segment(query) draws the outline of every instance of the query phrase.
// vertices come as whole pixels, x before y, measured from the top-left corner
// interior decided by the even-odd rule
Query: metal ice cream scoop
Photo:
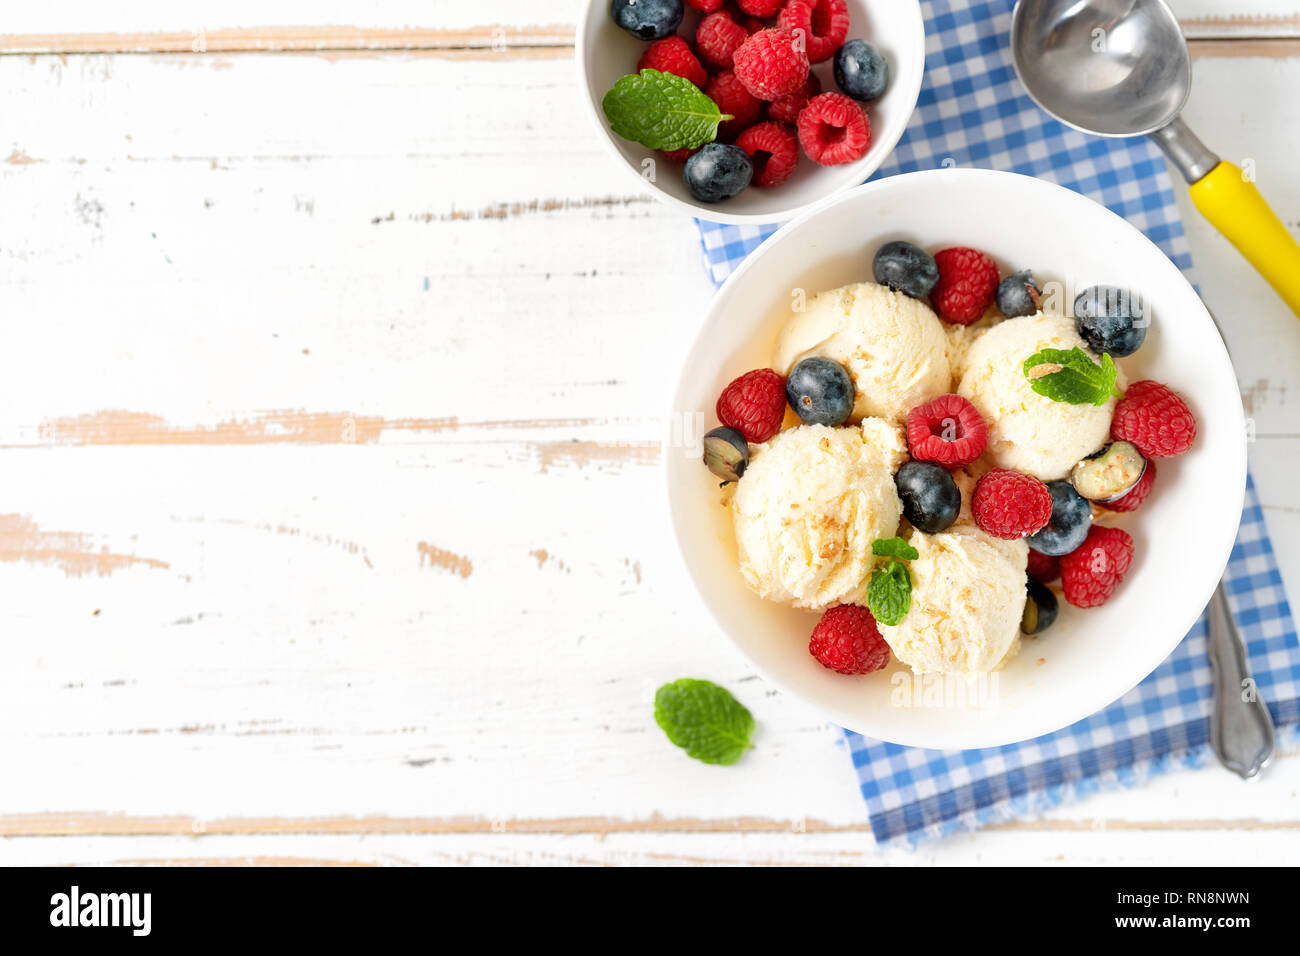
[[[1192,199],[1203,214],[1242,253],[1300,317],[1300,247],[1241,169],[1210,151],[1179,118],[1192,86],[1190,54],[1177,20],[1164,0],[1018,0],[1012,18],[1011,48],[1016,71],[1034,101],[1058,120],[1082,131],[1108,137],[1152,136],[1189,182]]]

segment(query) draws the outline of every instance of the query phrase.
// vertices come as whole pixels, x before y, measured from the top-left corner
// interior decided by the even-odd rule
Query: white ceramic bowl
[[[1137,684],[1165,659],[1201,613],[1225,566],[1237,531],[1246,473],[1245,427],[1236,377],[1216,327],[1192,287],[1162,252],[1126,221],[1077,193],[1030,177],[982,170],[957,169],[920,172],[876,181],[819,205],[773,235],[731,276],[713,300],[685,362],[672,405],[674,427],[664,446],[670,516],[687,569],[718,626],[770,682],[815,706],[831,721],[874,738],[942,750],[997,746],[1053,732],[1103,708]],[[1081,611],[1061,601],[1061,613],[1051,630],[1025,644],[982,701],[953,706],[904,706],[903,665],[856,678],[828,672],[808,654],[807,643],[818,615],[779,606],[752,595],[738,573],[730,515],[720,504],[717,482],[682,436],[715,427],[715,399],[727,382],[748,369],[768,366],[774,335],[788,312],[793,288],[812,293],[871,278],[871,259],[882,242],[906,238],[933,250],[955,245],[973,245],[993,255],[1003,273],[1030,267],[1041,280],[1069,282],[1066,301],[1091,284],[1110,283],[1138,290],[1154,316],[1144,347],[1120,363],[1132,380],[1153,377],[1182,393],[1199,422],[1197,443],[1185,456],[1159,461],[1158,481],[1148,502],[1121,522],[1137,543],[1134,565],[1113,598],[1103,607]]]
[[[589,0],[578,27],[576,51],[582,99],[601,139],[606,143],[613,159],[642,190],[697,217],[724,223],[770,223],[788,220],[818,201],[862,183],[876,171],[898,142],[915,108],[924,71],[925,35],[919,0],[847,0],[851,18],[850,37],[867,38],[883,53],[890,67],[889,88],[867,109],[872,129],[872,143],[867,153],[856,162],[821,168],[802,154],[796,171],[787,182],[774,189],[749,188],[732,200],[715,204],[702,203],[692,197],[682,179],[681,164],[667,160],[653,150],[613,134],[600,106],[603,98],[619,77],[636,71],[636,65],[646,45],[615,25],[609,14],[610,0]],[[835,91],[830,60],[813,66],[825,91]],[[679,34],[691,40],[699,16],[688,7]],[[644,163],[649,157],[655,160],[653,183],[644,174]]]

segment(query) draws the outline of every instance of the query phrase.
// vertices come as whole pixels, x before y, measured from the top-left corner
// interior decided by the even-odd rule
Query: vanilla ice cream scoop
[[[963,352],[958,393],[971,402],[985,420],[989,432],[985,458],[994,465],[1030,474],[1046,481],[1064,478],[1075,463],[1102,447],[1108,439],[1116,400],[1112,397],[1103,405],[1074,405],[1056,401],[1034,392],[1022,369],[1026,358],[1045,348],[1063,349],[1082,348],[1097,360],[1076,331],[1071,318],[1042,314],[1006,320],[981,333]],[[1126,380],[1120,371],[1119,384],[1122,389]]]
[[[784,376],[802,359],[816,356],[830,359],[844,366],[853,380],[857,393],[851,421],[876,416],[900,424],[912,407],[950,390],[949,344],[940,320],[926,303],[873,283],[860,283],[820,293],[807,302],[805,311],[792,313],[776,338],[772,367]]]
[[[910,608],[899,625],[879,627],[895,656],[917,673],[960,674],[969,677],[994,671],[1013,656],[1019,645],[1020,623],[1026,598],[1028,545],[1022,540],[1010,541],[994,538],[973,525],[959,524],[947,531],[931,535],[915,531],[909,539],[920,555],[908,563],[913,585]]]
[[[902,430],[880,419],[868,418],[858,427],[799,426],[782,432],[769,442],[753,448],[750,461],[730,500],[741,574],[749,587],[762,598],[800,608],[819,609],[841,603],[863,603],[873,561],[872,542],[896,535],[902,510],[892,475],[907,455]]]

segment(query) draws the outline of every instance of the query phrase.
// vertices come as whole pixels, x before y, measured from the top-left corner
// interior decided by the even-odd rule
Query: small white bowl
[[[1137,684],[1166,658],[1202,612],[1225,566],[1236,536],[1246,476],[1246,432],[1236,375],[1212,319],[1177,267],[1131,224],[1078,193],[1030,177],[984,170],[952,169],[900,175],[868,184],[818,206],[774,234],[731,275],[710,305],[677,384],[664,454],[671,522],[689,574],[718,626],[769,681],[818,708],[830,721],[868,736],[900,744],[941,749],[1000,746],[1052,732],[1100,710]],[[756,597],[740,579],[729,512],[720,503],[717,480],[699,461],[698,437],[716,424],[715,400],[727,382],[747,370],[769,365],[773,340],[798,287],[810,294],[870,278],[872,257],[882,243],[902,237],[932,249],[969,244],[994,256],[1003,274],[1030,267],[1039,279],[1068,283],[1065,301],[1092,284],[1109,283],[1137,290],[1154,316],[1143,348],[1120,362],[1132,381],[1151,377],[1181,392],[1198,420],[1197,444],[1183,457],[1160,460],[1156,486],[1142,508],[1118,521],[1136,540],[1135,562],[1113,598],[1102,607],[1081,611],[1061,601],[1060,617],[1045,634],[1024,641],[1019,655],[988,685],[973,687],[964,706],[935,706],[914,694],[911,707],[902,695],[926,688],[899,682],[912,673],[898,662],[875,674],[848,678],[825,670],[808,652],[808,637],[819,615],[785,608]]]
[[[866,108],[872,128],[872,144],[861,160],[837,166],[820,167],[802,154],[795,172],[783,185],[771,189],[749,188],[731,200],[715,204],[702,203],[692,197],[684,184],[681,165],[635,142],[621,138],[611,131],[600,102],[619,77],[636,72],[636,64],[647,45],[618,27],[609,15],[610,0],[589,0],[578,27],[576,53],[582,99],[601,139],[606,143],[614,159],[642,189],[694,216],[717,222],[737,224],[778,222],[790,219],[818,201],[862,183],[879,168],[899,140],[915,108],[924,72],[925,32],[919,0],[847,0],[851,21],[849,38],[866,38],[882,52],[889,64],[890,78],[886,93]],[[825,91],[836,91],[829,61],[813,65]],[[698,15],[688,7],[680,35],[692,41]],[[653,159],[654,182],[647,178],[645,160]]]

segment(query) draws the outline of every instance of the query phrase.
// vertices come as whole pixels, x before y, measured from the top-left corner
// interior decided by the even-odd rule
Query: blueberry
[[[1048,587],[1033,579],[1027,581],[1027,591],[1025,607],[1022,615],[1021,630],[1028,635],[1039,633],[1050,627],[1056,618],[1059,606],[1058,598]]]
[[[929,297],[939,278],[938,268],[934,257],[924,249],[905,241],[892,241],[881,247],[873,260],[873,271],[876,282],[914,298],[925,299]]]
[[[1004,317],[1011,318],[1034,315],[1038,312],[1041,295],[1041,290],[1028,269],[1013,274],[1002,280],[997,289],[997,305]]]
[[[712,203],[730,199],[742,192],[749,184],[753,174],[753,167],[749,156],[741,149],[733,145],[708,143],[686,161],[684,172],[685,183],[693,196],[700,201]]]
[[[846,41],[834,54],[833,71],[836,83],[844,93],[854,99],[864,102],[874,100],[884,93],[888,82],[888,65],[881,53],[869,42],[859,39]]]
[[[675,33],[683,17],[684,9],[682,0],[612,0],[611,15],[616,24],[637,38],[646,41],[662,39]]]
[[[903,506],[903,514],[914,527],[925,533],[936,533],[947,529],[957,518],[961,505],[961,494],[949,470],[932,462],[913,460],[903,465],[895,476],[896,487]]]
[[[703,440],[704,453],[703,458],[705,464],[712,473],[723,480],[723,484],[739,480],[746,468],[749,460],[749,450],[747,440],[739,430],[726,426],[721,426],[706,433]]]
[[[1147,461],[1134,445],[1126,441],[1117,441],[1109,444],[1099,451],[1077,463],[1071,471],[1070,480],[1076,491],[1084,498],[1101,503],[1112,502],[1124,496],[1138,484],[1147,467]]]
[[[822,357],[811,357],[796,364],[787,378],[786,387],[787,401],[805,424],[837,426],[847,420],[853,410],[856,394],[853,382],[847,371],[838,363]]]
[[[1138,350],[1144,342],[1148,323],[1143,305],[1136,293],[1113,286],[1093,286],[1080,293],[1073,304],[1076,329],[1094,351],[1117,357],[1127,356]]]
[[[1068,480],[1055,480],[1047,483],[1053,506],[1051,517],[1047,526],[1026,538],[1029,547],[1048,556],[1060,556],[1070,553],[1080,546],[1087,535],[1092,521],[1092,511],[1089,502],[1080,495]]]

